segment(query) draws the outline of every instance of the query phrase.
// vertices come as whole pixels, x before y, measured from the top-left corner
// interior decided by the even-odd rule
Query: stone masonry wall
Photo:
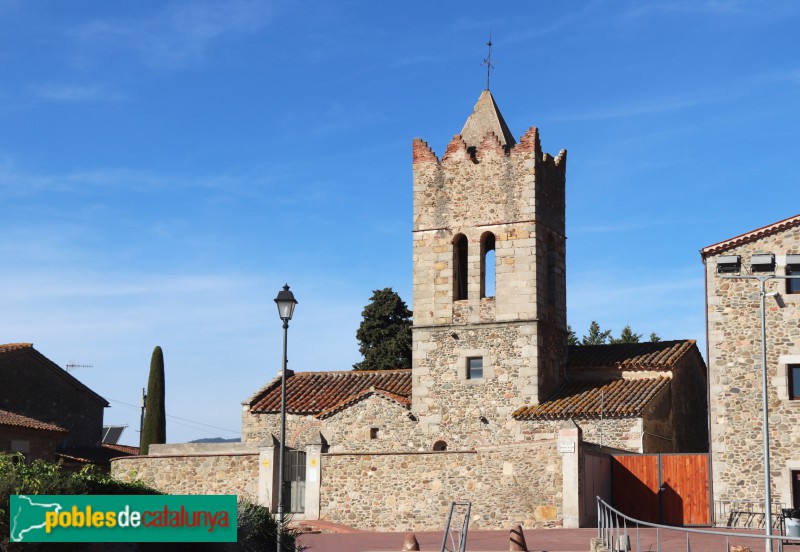
[[[687,355],[673,368],[673,376],[669,386],[669,417],[653,413],[648,414],[649,423],[645,427],[646,431],[659,435],[671,435],[674,439],[673,450],[664,452],[699,453],[707,453],[709,449],[708,424],[708,375],[706,365],[698,351]],[[655,448],[651,447],[655,453]]]
[[[373,395],[364,400],[322,420],[310,415],[287,415],[287,447],[303,449],[307,444],[314,442],[322,434],[328,446],[328,452],[368,451],[420,451],[431,450],[435,439],[424,434],[417,421],[409,419],[407,409],[379,395]],[[279,437],[280,416],[276,414],[252,414],[245,410],[243,414],[243,441],[251,444],[272,443],[270,435]],[[377,434],[373,440],[370,431],[377,428]]]
[[[715,500],[763,500],[764,473],[763,468],[761,338],[760,333],[760,302],[757,281],[725,279],[716,274],[716,255],[706,259],[707,306],[710,385],[711,448]],[[772,497],[788,506],[792,505],[790,470],[800,470],[800,400],[789,400],[787,365],[800,363],[800,294],[787,294],[784,280],[774,280],[767,283],[767,293],[778,292],[783,302],[782,308],[773,297],[766,297],[766,317],[769,417],[770,424]],[[777,274],[784,274],[786,253],[800,254],[800,229],[793,227],[777,235],[768,236],[724,252],[724,255],[741,254],[743,273],[749,272],[750,258],[754,253],[776,253]]]
[[[556,443],[552,441],[533,444],[521,444],[492,448],[481,448],[474,452],[448,452],[400,454],[325,454],[322,458],[320,515],[322,519],[366,529],[399,531],[441,530],[452,500],[472,500],[471,529],[506,529],[516,523],[529,527],[553,526],[561,521],[562,487],[561,459],[556,450]]]
[[[598,419],[573,419],[574,424],[581,429],[583,439],[586,443],[601,444],[605,447],[613,448],[633,452],[642,452],[642,418],[607,418],[602,421]],[[542,439],[555,438],[564,420],[541,420],[519,422],[522,426],[522,432],[526,441],[534,441]]]
[[[441,161],[419,140],[414,143],[414,211],[413,286],[415,325],[450,324],[453,316],[453,255],[452,240],[456,234],[465,234],[469,243],[468,300],[474,311],[473,322],[477,322],[480,310],[480,240],[487,231],[494,234],[496,242],[496,320],[507,320],[536,318],[537,283],[544,283],[536,275],[537,252],[537,239],[564,241],[563,210],[565,152],[556,160],[541,151],[536,128],[531,128],[509,154],[489,143],[478,148],[476,157],[472,158],[460,137],[455,137]],[[537,203],[537,191],[547,197]]]
[[[140,481],[161,491],[172,494],[234,494],[255,502],[258,496],[257,489],[259,471],[257,451],[248,453],[208,453],[153,456],[144,456],[122,457],[112,460],[111,475],[123,481]]]
[[[413,412],[419,417],[424,433],[432,438],[445,440],[453,448],[465,448],[479,445],[514,441],[518,433],[518,424],[510,417],[515,409],[531,401],[535,391],[534,353],[536,346],[536,323],[485,324],[460,327],[453,326],[442,328],[414,328],[414,343],[413,347],[414,369],[412,373],[413,397]],[[474,356],[483,357],[484,373],[481,379],[467,379],[467,359]]]

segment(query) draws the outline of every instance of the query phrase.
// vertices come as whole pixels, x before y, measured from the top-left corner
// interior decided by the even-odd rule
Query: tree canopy
[[[412,336],[412,313],[399,295],[390,288],[374,291],[369,303],[362,312],[362,321],[356,333],[356,337],[359,342],[359,351],[365,359],[352,367],[356,370],[385,370],[411,367]]]
[[[571,326],[567,326],[568,332],[568,345],[598,345],[607,344],[638,343],[641,341],[642,335],[633,331],[629,324],[625,326],[618,337],[614,337],[611,330],[602,330],[596,321],[592,321],[589,326],[588,333],[579,339]],[[650,342],[658,342],[662,339],[654,332],[650,332],[649,339]]]
[[[140,443],[140,453],[146,455],[151,444],[162,444],[166,442],[165,386],[164,361],[162,349],[157,345],[152,353],[145,406],[145,412]]]

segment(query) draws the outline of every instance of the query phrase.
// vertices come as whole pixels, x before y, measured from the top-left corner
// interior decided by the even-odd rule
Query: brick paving
[[[300,544],[308,547],[308,552],[376,552],[401,551],[404,533],[358,531],[346,533],[327,533],[307,534],[300,536]],[[580,529],[529,529],[524,531],[529,552],[589,552],[590,540],[598,534],[596,528]],[[748,537],[745,531],[727,531],[728,536],[690,534],[690,550],[694,552],[726,552],[727,544],[745,546],[756,552],[764,550],[763,541]],[[471,552],[509,551],[509,531],[489,531],[473,530],[468,533],[467,550]],[[660,530],[659,537],[662,552],[687,552],[686,533],[677,530]],[[415,532],[421,552],[441,550],[443,532]],[[656,529],[641,529],[638,535],[640,550],[656,550]],[[635,530],[629,533],[632,551],[637,551],[637,536]],[[785,552],[800,552],[800,545],[785,545]],[[773,550],[778,550],[777,542]]]

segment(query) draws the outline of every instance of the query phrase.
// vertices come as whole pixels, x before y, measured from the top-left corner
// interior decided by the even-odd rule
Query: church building
[[[489,90],[483,91],[460,133],[453,137],[440,159],[422,139],[413,140],[413,368],[381,371],[287,372],[287,467],[285,471],[286,506],[297,520],[323,519],[363,529],[418,530],[441,528],[452,500],[472,501],[472,528],[506,528],[517,522],[526,527],[592,524],[596,495],[609,492],[607,452],[703,452],[707,450],[706,368],[693,340],[594,346],[567,346],[565,189],[567,150],[553,156],[542,151],[538,129],[532,126],[516,141]],[[228,466],[229,481],[207,483],[203,492],[223,492],[226,488],[255,497],[260,503],[277,508],[277,438],[280,430],[280,374],[243,403],[241,446],[187,450],[179,445],[154,446],[149,456],[115,462],[115,473],[122,475],[133,469],[145,481],[170,492],[192,492],[202,483],[197,457],[212,457]],[[194,478],[178,477],[184,464],[193,470]],[[166,462],[172,467],[169,477],[159,472]]]

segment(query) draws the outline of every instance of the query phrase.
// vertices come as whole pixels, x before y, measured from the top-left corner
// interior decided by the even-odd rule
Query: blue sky
[[[345,370],[360,359],[354,334],[372,290],[392,286],[411,305],[411,140],[421,136],[440,156],[464,123],[485,84],[485,43],[491,31],[495,45],[492,93],[515,136],[538,125],[545,151],[567,150],[568,318],[580,335],[593,319],[617,334],[627,322],[640,333],[656,332],[665,339],[696,338],[704,351],[703,273],[699,248],[800,212],[797,165],[800,148],[800,3],[711,0],[528,2],[280,2],[237,0],[139,1],[135,2],[0,0],[0,186],[4,203],[0,220],[0,342],[29,342],[55,362],[92,365],[72,373],[111,402],[105,422],[130,425],[122,441],[138,443],[138,402],[155,344],[165,350],[169,441],[179,442],[202,437],[239,435],[241,402],[273,376],[280,366],[281,325],[272,299],[287,281],[300,301],[289,334],[289,365],[296,370]]]

